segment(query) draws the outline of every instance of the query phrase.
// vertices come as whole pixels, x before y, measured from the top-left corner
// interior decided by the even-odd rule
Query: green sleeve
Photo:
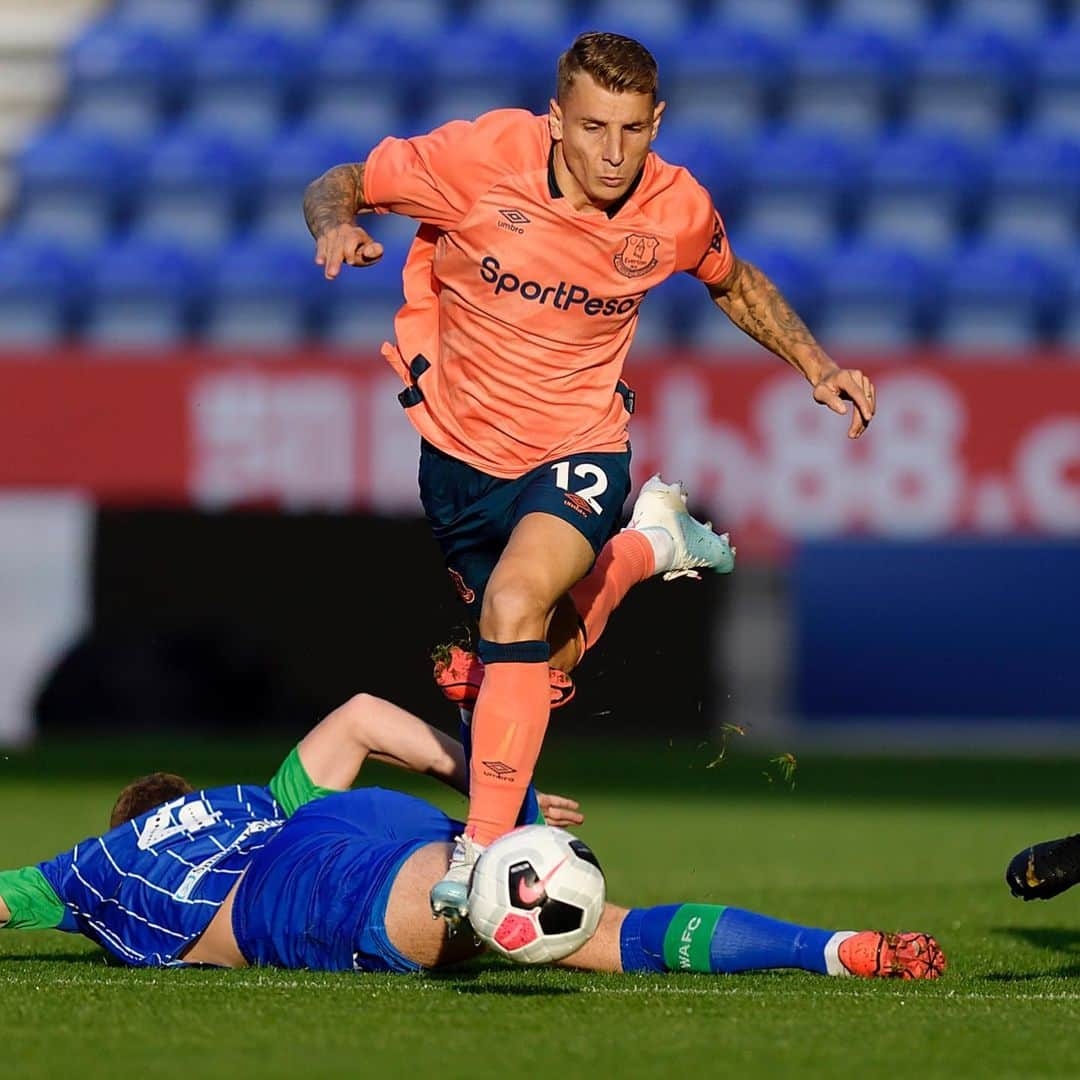
[[[26,867],[17,870],[0,871],[0,895],[10,912],[10,920],[6,925],[6,929],[27,930],[53,929],[59,926],[67,909],[43,875],[36,867]]]
[[[290,816],[300,807],[316,799],[336,793],[334,789],[324,788],[315,784],[308,774],[300,758],[297,747],[295,746],[269,783],[269,790],[284,812],[286,816]]]

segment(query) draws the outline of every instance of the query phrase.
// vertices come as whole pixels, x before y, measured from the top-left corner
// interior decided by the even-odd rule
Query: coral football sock
[[[477,651],[485,666],[485,673],[471,722],[472,746],[470,777],[470,803],[466,831],[477,843],[485,846],[515,827],[546,732],[550,711],[549,668],[550,649],[546,641],[529,641],[503,644],[480,640]]]
[[[584,627],[583,652],[598,641],[610,616],[632,587],[652,576],[655,569],[655,555],[653,546],[648,537],[638,530],[624,530],[613,537],[602,549],[591,571],[569,592]]]

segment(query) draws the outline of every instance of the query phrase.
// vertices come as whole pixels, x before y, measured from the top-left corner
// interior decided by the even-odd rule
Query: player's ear
[[[551,137],[554,141],[558,141],[562,139],[563,135],[563,116],[561,108],[558,102],[555,98],[551,98],[549,102],[549,130]]]
[[[658,101],[654,107],[652,121],[652,138],[656,139],[662,116],[666,108],[666,101]]]

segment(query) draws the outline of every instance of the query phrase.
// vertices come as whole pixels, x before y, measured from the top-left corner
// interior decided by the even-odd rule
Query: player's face
[[[561,102],[551,100],[549,120],[553,139],[561,141],[563,159],[573,179],[591,203],[603,207],[620,198],[627,190],[642,167],[658,130],[665,103],[654,103],[652,95],[633,92],[614,92],[601,87],[587,73],[579,73]]]

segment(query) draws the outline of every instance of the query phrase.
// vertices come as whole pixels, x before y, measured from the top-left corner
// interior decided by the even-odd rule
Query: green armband
[[[300,807],[316,799],[337,793],[334,789],[323,788],[314,783],[307,772],[300,758],[297,747],[294,747],[268,785],[271,794],[288,818]]]
[[[64,905],[39,869],[35,867],[26,867],[16,870],[0,871],[0,896],[10,912],[10,919],[5,925],[6,929],[27,930],[54,929],[62,922],[66,910]]]

